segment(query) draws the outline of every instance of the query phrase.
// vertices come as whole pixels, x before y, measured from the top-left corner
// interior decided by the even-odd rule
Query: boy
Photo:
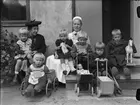
[[[93,53],[92,60],[93,60],[92,65],[92,70],[94,70],[89,72],[92,72],[95,77],[96,77],[96,73],[97,69],[96,60],[99,59],[105,59],[105,44],[102,42],[96,42],[95,47],[95,52]],[[105,66],[106,68],[106,66],[104,62],[100,62],[99,65],[99,73],[98,71],[99,75],[105,76],[106,74]]]
[[[108,55],[106,55],[109,61],[109,65],[111,68],[111,72],[113,76],[115,76],[116,79],[120,79],[119,71],[120,72],[122,69],[124,73],[124,74],[126,78],[126,79],[130,79],[131,78],[130,74],[130,70],[126,67],[126,59],[125,61],[126,54],[125,47],[127,46],[128,42],[122,39],[122,37],[120,29],[114,29],[112,32],[112,40],[109,42],[108,43],[106,47],[106,54]],[[133,44],[133,49],[134,53],[136,53],[136,49],[134,45]]]
[[[85,70],[89,69],[88,66],[90,65],[86,65],[89,63],[87,62],[90,62],[88,58],[90,58],[91,54],[92,54],[92,50],[91,46],[87,43],[87,37],[84,37],[84,34],[82,37],[82,35],[78,37],[78,42],[77,43],[73,45],[71,53],[74,59],[76,59],[76,61],[77,63],[75,64],[82,64],[84,70],[85,68]]]

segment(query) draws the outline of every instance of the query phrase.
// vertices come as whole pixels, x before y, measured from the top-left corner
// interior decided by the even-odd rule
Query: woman
[[[78,16],[75,16],[73,19],[73,29],[74,31],[68,34],[70,35],[68,35],[69,39],[71,39],[73,41],[73,45],[74,44],[78,42],[78,38],[79,36],[83,36],[84,35],[87,39],[87,43],[90,44],[90,41],[88,36],[86,32],[82,31],[81,26],[82,28],[82,18]]]
[[[38,25],[42,24],[41,23],[41,21],[37,21],[33,20],[34,21],[31,21],[25,24],[28,28],[28,30],[31,36],[32,40],[32,44],[31,48],[33,52],[34,55],[36,52],[37,52],[45,54],[46,50],[46,46],[44,36],[40,34],[38,34],[39,29]]]

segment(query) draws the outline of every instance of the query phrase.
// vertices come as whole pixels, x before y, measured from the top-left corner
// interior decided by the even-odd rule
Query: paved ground
[[[90,96],[90,94],[81,94],[81,96],[79,97],[77,97],[73,90],[67,90],[63,88],[59,88],[56,92],[53,92],[51,96],[48,99],[45,95],[41,95],[33,98],[27,98],[23,96],[21,96],[19,89],[20,88],[16,86],[14,87],[10,87],[2,88],[0,92],[1,92],[1,105],[140,105],[140,102],[137,101],[134,96],[130,97],[106,97],[98,98],[95,96]]]

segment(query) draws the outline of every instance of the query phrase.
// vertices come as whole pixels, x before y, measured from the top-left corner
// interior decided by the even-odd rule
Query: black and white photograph
[[[0,64],[0,105],[140,105],[140,0],[0,0],[1,9],[0,28],[1,29],[0,40],[1,61]]]

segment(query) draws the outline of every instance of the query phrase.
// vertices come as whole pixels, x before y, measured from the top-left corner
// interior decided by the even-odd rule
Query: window
[[[30,15],[29,4],[29,0],[3,0],[2,3],[2,10],[1,15],[2,25],[7,26],[14,25],[18,26],[16,25],[22,25],[26,22],[30,20]]]

